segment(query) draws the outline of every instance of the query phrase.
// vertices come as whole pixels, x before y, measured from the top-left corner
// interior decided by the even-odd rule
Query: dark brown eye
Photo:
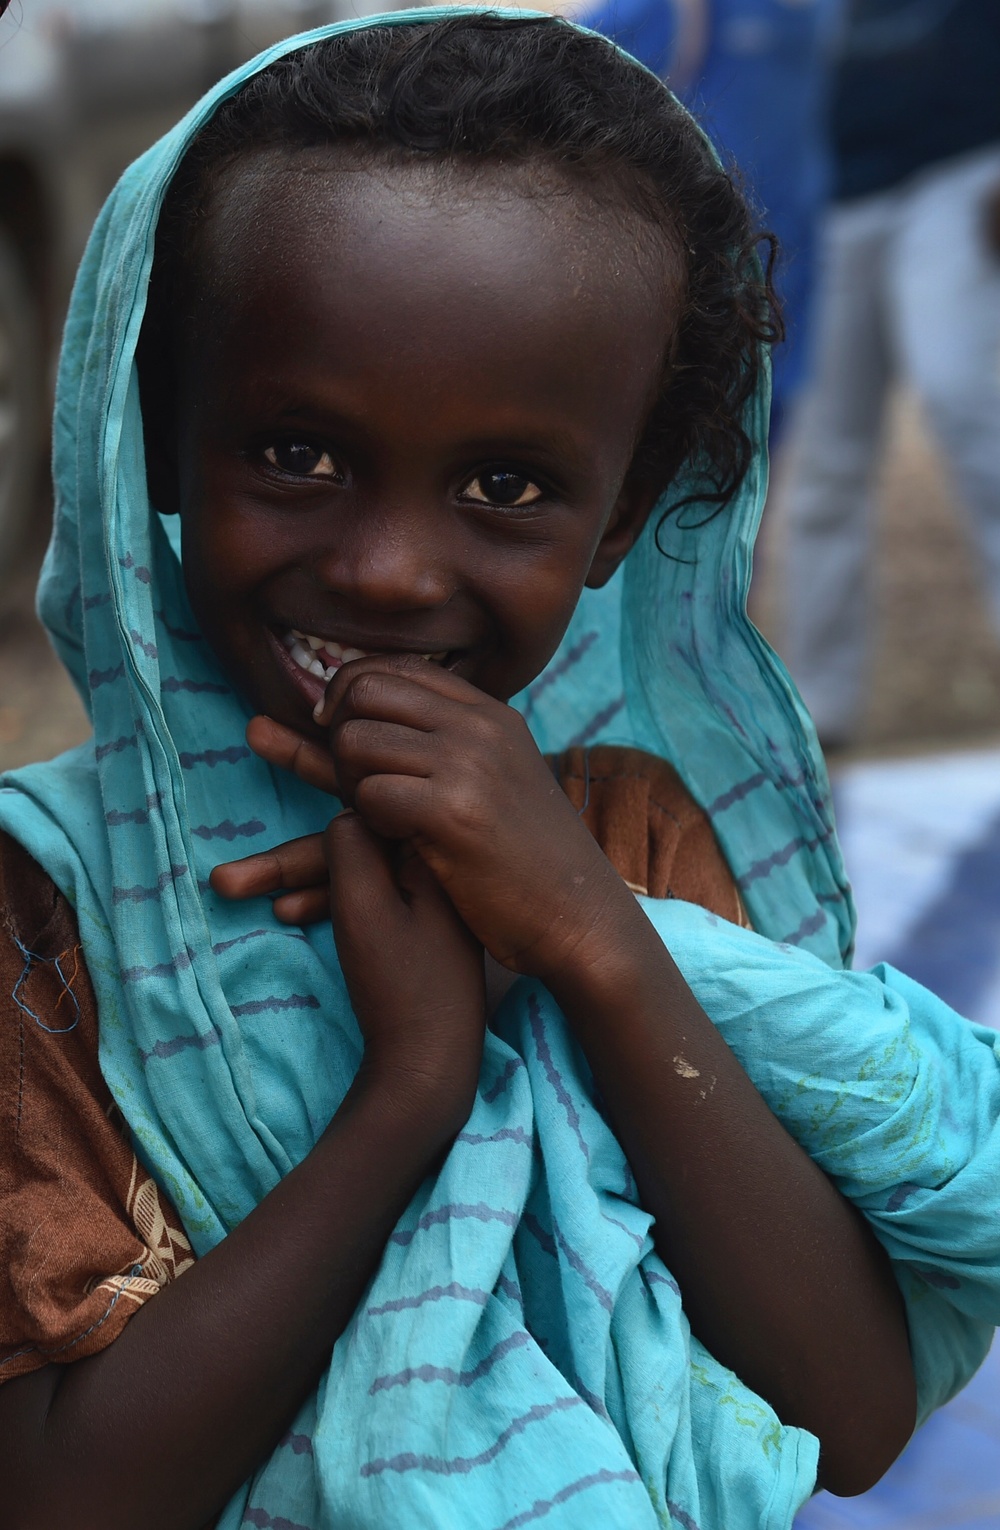
[[[491,504],[508,508],[522,508],[532,505],[542,498],[542,490],[531,480],[522,474],[502,469],[479,472],[467,485],[461,494],[463,498],[479,503]]]
[[[329,453],[308,442],[292,440],[268,446],[264,452],[265,459],[281,471],[295,476],[308,477],[342,477]]]

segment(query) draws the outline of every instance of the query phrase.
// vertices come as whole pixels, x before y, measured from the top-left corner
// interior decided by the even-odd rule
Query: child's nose
[[[373,608],[387,610],[432,609],[446,604],[455,589],[455,573],[445,540],[419,517],[365,516],[366,523],[357,536],[339,541],[322,561],[318,573],[328,589],[346,599]]]

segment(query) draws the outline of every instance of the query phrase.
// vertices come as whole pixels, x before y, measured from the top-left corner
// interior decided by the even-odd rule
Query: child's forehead
[[[235,162],[214,190],[199,240],[198,276],[218,297],[244,290],[293,264],[319,287],[325,270],[335,277],[358,267],[368,274],[374,261],[385,287],[414,285],[415,267],[424,259],[479,266],[486,286],[505,275],[508,287],[543,285],[560,272],[572,282],[580,302],[617,300],[630,288],[662,312],[665,296],[678,295],[683,281],[674,239],[639,215],[610,175],[598,181],[544,161],[474,162],[408,157],[352,146],[293,152],[269,151]]]

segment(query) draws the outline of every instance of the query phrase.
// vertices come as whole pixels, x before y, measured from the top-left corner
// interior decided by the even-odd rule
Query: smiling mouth
[[[329,682],[343,664],[361,658],[374,656],[385,651],[379,650],[368,650],[341,644],[333,640],[317,637],[292,628],[281,639],[283,645],[297,665],[306,672],[325,683]],[[449,657],[449,650],[414,655],[443,665]]]

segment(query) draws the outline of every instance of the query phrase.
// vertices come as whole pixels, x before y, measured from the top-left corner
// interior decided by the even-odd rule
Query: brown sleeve
[[[619,746],[598,746],[592,749],[572,748],[550,761],[559,783],[625,882],[634,892],[656,898],[677,898],[699,905],[734,923],[750,926],[738,889],[715,839],[710,822],[669,764],[643,751]]]
[[[41,869],[16,842],[0,832],[0,1382],[55,1362],[79,1359],[107,1347],[146,1298],[194,1263],[190,1246],[173,1211],[137,1159],[99,1067],[96,1005],[71,908]]]

